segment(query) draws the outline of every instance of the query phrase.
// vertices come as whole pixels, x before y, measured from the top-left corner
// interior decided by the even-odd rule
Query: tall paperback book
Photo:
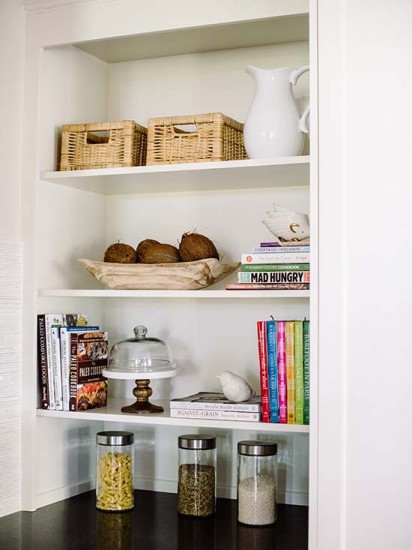
[[[279,423],[287,423],[287,386],[286,363],[286,325],[285,321],[277,321],[277,346],[278,368],[278,383],[279,405]]]
[[[107,367],[108,357],[108,336],[107,332],[94,332],[72,333],[70,340],[71,357],[70,366],[70,398],[69,407],[70,411],[83,410],[107,406],[107,383],[101,372]]]
[[[79,323],[85,325],[85,317],[81,314],[59,314],[40,314],[37,316],[38,326],[38,365],[40,382],[41,402],[41,408],[53,410],[63,410],[63,404],[61,398],[62,391],[61,384],[61,379],[58,362],[59,348],[57,345],[57,332],[52,330],[52,327],[68,326]],[[54,331],[54,344],[53,341],[53,333]]]
[[[70,392],[70,366],[71,354],[70,350],[71,334],[74,332],[78,333],[83,332],[95,332],[99,330],[99,326],[90,326],[87,325],[83,326],[60,327],[60,345],[61,361],[62,379],[63,401],[63,410],[69,410]]]
[[[305,319],[303,322],[303,367],[304,389],[304,416],[303,420],[305,425],[309,425],[310,421],[310,321]]]
[[[61,362],[60,345],[60,325],[53,325],[51,328],[51,357],[53,378],[55,401],[56,410],[63,410],[63,403],[62,380]]]
[[[295,424],[295,379],[294,356],[294,321],[286,321],[286,362],[287,398],[287,424]]]
[[[269,392],[270,420],[271,423],[279,423],[279,409],[278,386],[277,348],[276,322],[272,320],[270,321],[266,321],[267,347],[268,380]]]
[[[267,342],[265,321],[257,321],[258,352],[260,375],[261,401],[261,406],[262,422],[270,422],[269,394],[268,377],[267,350]]]
[[[37,349],[38,359],[39,380],[40,394],[40,407],[43,409],[50,409],[50,393],[49,395],[50,387],[48,377],[47,354],[46,343],[45,320],[44,315],[38,315],[37,319],[38,323],[37,333],[38,337]]]
[[[294,333],[294,355],[295,377],[295,424],[304,424],[304,385],[303,362],[303,321],[299,320],[295,320],[294,325],[295,332]]]

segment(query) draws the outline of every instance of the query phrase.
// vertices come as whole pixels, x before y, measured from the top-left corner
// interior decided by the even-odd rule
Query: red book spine
[[[258,321],[257,324],[258,346],[258,351],[260,371],[261,404],[262,422],[270,422],[269,388],[268,372],[267,349],[266,330],[265,321]]]
[[[277,341],[278,363],[278,380],[279,402],[279,412],[280,414],[279,423],[287,423],[287,386],[286,363],[286,327],[285,321],[277,321]]]

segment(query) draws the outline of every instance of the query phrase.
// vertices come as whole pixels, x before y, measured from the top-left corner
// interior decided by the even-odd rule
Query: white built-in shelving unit
[[[27,126],[36,138],[36,149],[26,160],[27,233],[32,242],[26,286],[32,293],[28,314],[30,318],[25,387],[29,411],[25,418],[30,436],[23,445],[47,473],[29,477],[36,465],[26,463],[24,475],[32,480],[25,493],[27,509],[52,502],[93,486],[95,431],[124,426],[137,432],[136,453],[143,452],[136,478],[142,487],[174,491],[176,479],[173,459],[162,460],[164,450],[176,449],[176,434],[196,430],[217,430],[223,460],[230,464],[219,487],[220,495],[235,496],[235,441],[245,438],[276,438],[280,444],[281,492],[289,504],[308,504],[309,427],[206,420],[171,419],[167,412],[147,417],[120,413],[121,404],[131,399],[131,384],[111,380],[108,408],[77,413],[36,410],[34,391],[37,375],[35,313],[76,310],[87,313],[90,321],[107,329],[112,342],[130,336],[135,325],[146,324],[149,334],[168,341],[180,372],[172,381],[153,381],[154,402],[199,391],[218,389],[216,374],[230,369],[249,379],[258,390],[256,320],[273,316],[280,319],[311,318],[313,292],[225,291],[224,284],[236,281],[236,274],[207,289],[195,291],[115,291],[104,288],[79,266],[77,258],[101,259],[107,246],[118,239],[133,245],[147,237],[175,244],[184,232],[193,229],[210,236],[225,259],[233,261],[271,235],[261,222],[274,201],[298,210],[316,213],[316,188],[310,184],[311,171],[308,142],[301,157],[63,172],[58,171],[60,127],[66,123],[133,119],[144,125],[148,117],[219,111],[243,122],[253,95],[253,83],[243,70],[248,63],[267,68],[306,65],[313,54],[309,47],[309,17],[307,1],[256,3],[242,10],[234,5],[211,16],[204,11],[174,9],[161,24],[149,9],[146,19],[123,16],[124,1],[87,6],[88,18],[96,23],[89,29],[81,16],[81,5],[69,10],[72,25],[55,32],[66,9],[39,15],[29,23],[28,76],[28,107],[39,116],[28,116]],[[302,106],[309,98],[309,81],[302,79],[295,92]],[[316,258],[316,219],[312,217],[312,257]],[[316,288],[316,269],[312,270],[312,288]],[[67,465],[71,463],[80,464],[76,472]],[[317,131],[313,120],[311,132]]]

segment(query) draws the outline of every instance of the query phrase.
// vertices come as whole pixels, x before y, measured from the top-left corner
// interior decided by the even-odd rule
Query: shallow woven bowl
[[[213,258],[189,262],[156,264],[125,264],[94,261],[85,259],[78,259],[79,263],[100,282],[112,289],[125,290],[193,290],[205,288],[219,281],[239,269],[240,263],[230,263],[226,264]]]

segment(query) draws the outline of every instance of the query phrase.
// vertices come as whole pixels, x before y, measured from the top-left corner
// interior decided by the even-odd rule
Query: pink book
[[[270,422],[269,390],[268,372],[267,353],[266,328],[265,321],[257,321],[258,351],[260,371],[261,404],[262,422]]]
[[[277,341],[278,363],[278,380],[279,402],[279,410],[280,412],[279,423],[287,423],[287,386],[286,363],[286,325],[285,321],[277,321]]]

